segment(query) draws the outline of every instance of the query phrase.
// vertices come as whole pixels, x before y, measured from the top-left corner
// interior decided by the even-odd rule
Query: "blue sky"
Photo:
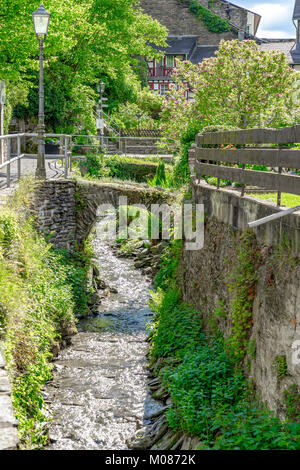
[[[235,4],[244,7],[261,15],[262,17],[261,23],[257,35],[258,37],[281,38],[295,38],[295,29],[292,20],[293,11],[295,3],[295,0],[230,0]]]

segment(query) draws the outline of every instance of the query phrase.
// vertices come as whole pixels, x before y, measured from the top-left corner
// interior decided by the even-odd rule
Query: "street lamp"
[[[102,95],[104,94],[105,90],[105,86],[106,86],[104,82],[102,80],[97,86],[97,91]]]
[[[35,33],[39,42],[39,52],[40,50],[39,67],[40,71],[39,78],[39,99],[38,132],[38,151],[37,160],[36,177],[41,179],[46,178],[45,159],[45,125],[44,118],[45,120],[44,109],[44,84],[43,61],[43,46],[47,35],[50,18],[50,14],[44,7],[42,3],[37,11],[35,11],[32,16],[33,18]]]

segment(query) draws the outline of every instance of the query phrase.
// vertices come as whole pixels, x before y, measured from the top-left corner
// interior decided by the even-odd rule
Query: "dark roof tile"
[[[167,54],[183,54],[190,55],[195,45],[196,39],[195,37],[187,37],[179,38],[169,37],[167,40],[168,47],[161,47],[153,46],[154,48],[158,50],[163,51]]]
[[[292,50],[291,53],[291,54],[294,64],[300,64],[300,44],[297,44],[297,45],[296,49]]]
[[[218,50],[218,46],[198,46],[193,53],[189,60],[193,63],[196,64],[201,63],[205,58],[209,58],[215,56],[215,52]]]
[[[300,19],[300,0],[296,0],[295,2],[295,6],[293,15],[293,19]]]

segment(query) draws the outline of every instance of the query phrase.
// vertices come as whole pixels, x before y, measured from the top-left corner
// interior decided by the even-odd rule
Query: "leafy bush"
[[[88,175],[92,178],[98,178],[109,175],[109,171],[105,168],[103,156],[102,155],[88,154],[85,160],[80,163],[81,167],[82,167],[86,170]]]
[[[57,251],[36,232],[34,220],[27,217],[23,202],[22,211],[18,212],[13,209],[0,211],[1,243],[5,247],[0,265],[0,332],[3,339],[8,368],[12,384],[12,398],[19,427],[20,437],[24,448],[39,448],[48,442],[47,432],[49,423],[49,413],[43,399],[42,390],[43,386],[51,377],[51,361],[53,348],[57,346],[63,334],[75,332],[75,313],[86,313],[89,294],[86,290],[88,269],[91,253],[71,255],[64,251]],[[20,197],[14,199],[20,204]]]
[[[16,214],[12,211],[8,209],[5,209],[0,212],[0,248],[7,253],[9,251],[13,248],[13,244],[17,241],[19,237],[18,228],[18,224]]]
[[[151,361],[157,373],[161,375],[164,388],[168,391],[173,404],[167,411],[168,424],[174,430],[198,437],[202,444],[200,448],[221,450],[300,450],[300,423],[282,422],[251,397],[246,380],[234,361],[226,353],[226,348],[221,337],[205,337],[201,327],[201,315],[191,307],[181,302],[179,289],[176,281],[181,250],[174,243],[163,256],[161,273],[156,277],[157,291],[153,293],[150,305],[156,314],[151,331]],[[292,410],[298,407],[298,395],[287,396],[288,404]]]
[[[163,97],[157,94],[151,90],[147,87],[138,92],[137,99],[137,103],[141,110],[143,111],[154,120],[159,120],[161,112],[163,101]]]
[[[202,20],[206,26],[209,31],[217,33],[222,33],[230,31],[230,26],[228,20],[221,18],[210,10],[199,4],[198,0],[189,0],[189,8],[192,13],[196,15],[196,17]]]
[[[100,178],[105,177],[112,178],[116,178],[123,181],[130,180],[140,182],[147,182],[150,177],[154,178],[159,164],[157,158],[155,157],[144,159],[135,159],[131,157],[120,156],[118,155],[113,155],[105,157],[96,155],[88,155],[85,161],[80,163],[81,168],[86,171],[88,176],[92,178]]]
[[[182,240],[171,240],[169,245],[164,248],[161,259],[160,264],[160,269],[158,273],[155,278],[154,285],[155,289],[160,288],[164,290],[168,290],[168,287],[173,286],[177,279],[177,273],[180,261],[182,248]]]
[[[147,112],[141,109],[137,103],[129,103],[119,105],[118,109],[115,112],[111,117],[112,121],[112,127],[115,122],[121,129],[143,128],[150,129],[155,128],[155,122]]]

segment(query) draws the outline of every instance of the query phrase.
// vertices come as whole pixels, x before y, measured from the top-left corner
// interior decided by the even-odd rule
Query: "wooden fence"
[[[121,129],[120,132],[121,137],[147,137],[160,138],[161,136],[161,131],[158,129]]]
[[[300,195],[300,176],[289,174],[290,170],[300,170],[300,150],[291,147],[285,148],[287,144],[300,143],[300,125],[278,129],[253,129],[223,132],[215,132],[197,135],[196,142],[191,148],[189,154],[190,164],[194,169],[199,180],[205,176],[217,177],[219,189],[221,179],[242,183],[241,193],[243,197],[246,185],[258,187],[268,190],[274,190],[278,192],[278,206],[281,202],[281,192],[285,192]],[[261,171],[244,168],[248,165],[264,165],[271,171]],[[269,146],[265,144],[274,144]]]

